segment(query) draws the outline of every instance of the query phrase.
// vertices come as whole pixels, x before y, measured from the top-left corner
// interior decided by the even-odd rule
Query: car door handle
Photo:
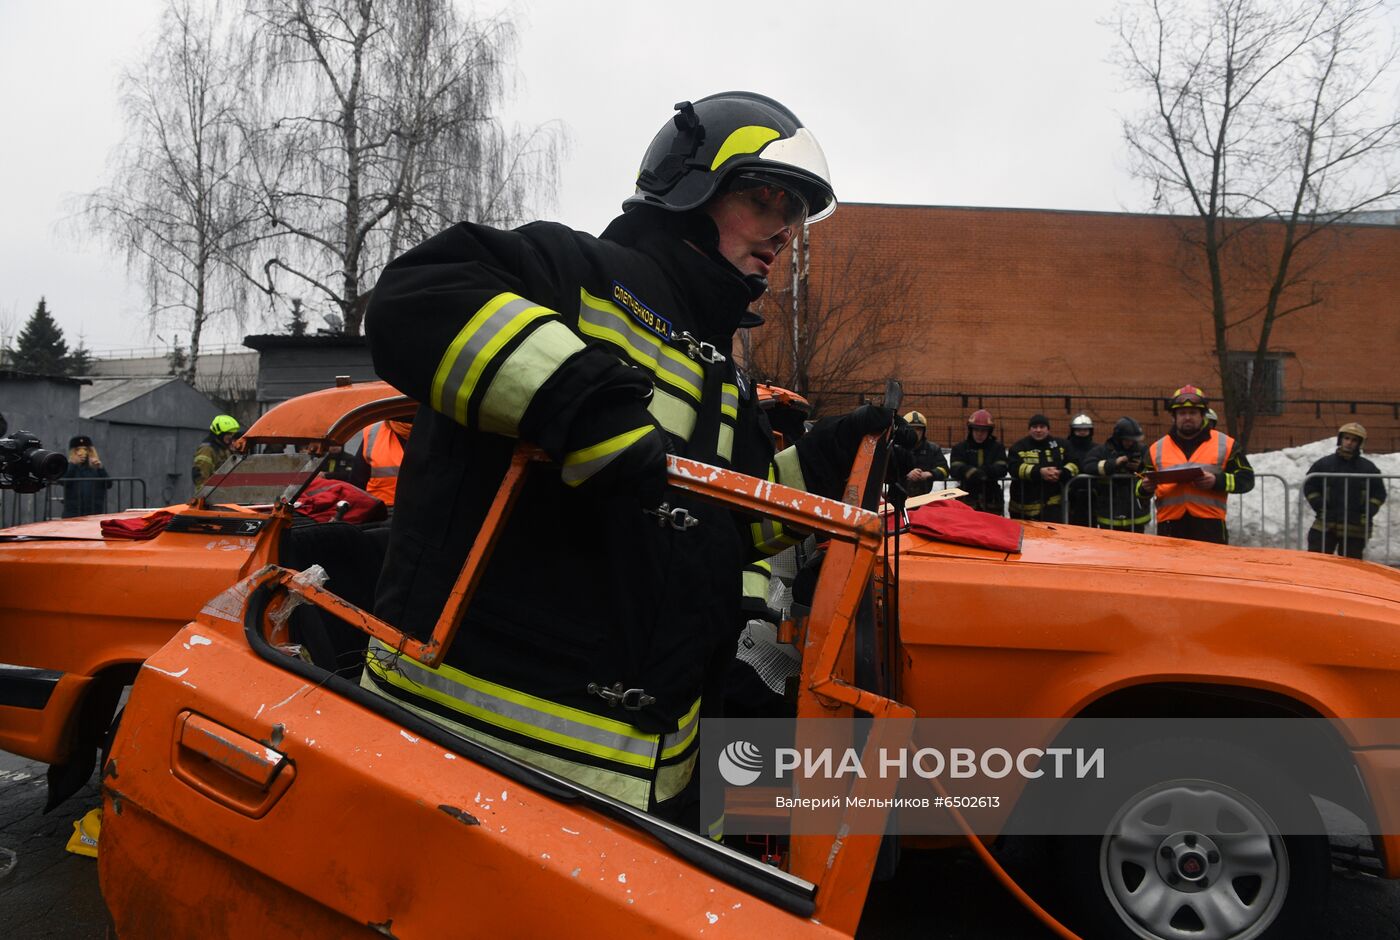
[[[286,755],[215,721],[186,710],[178,715],[171,769],[177,778],[205,796],[241,814],[259,819],[267,813],[295,779],[295,767]]]

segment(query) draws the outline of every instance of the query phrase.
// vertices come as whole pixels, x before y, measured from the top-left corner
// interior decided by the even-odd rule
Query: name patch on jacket
[[[673,327],[671,322],[641,302],[630,291],[614,280],[612,287],[613,296],[616,302],[647,330],[664,339],[669,340],[673,337]]]

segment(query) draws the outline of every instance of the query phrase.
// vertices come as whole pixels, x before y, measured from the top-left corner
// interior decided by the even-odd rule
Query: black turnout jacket
[[[812,435],[775,457],[767,425],[734,369],[731,341],[751,296],[739,275],[685,242],[694,219],[643,209],[618,217],[599,239],[553,223],[534,223],[510,232],[460,223],[404,254],[384,269],[366,316],[370,346],[378,375],[422,403],[401,469],[391,537],[377,595],[377,613],[418,637],[430,632],[519,440],[542,446],[555,463],[534,466],[445,663],[474,677],[656,732],[670,732],[700,694],[707,660],[726,646],[733,657],[745,561],[792,545],[775,523],[754,523],[670,489],[666,498],[700,520],[684,532],[658,523],[633,482],[590,486],[591,472],[659,426],[672,452],[829,495],[839,495],[851,458],[834,450],[831,435]],[[654,702],[624,712],[588,688],[643,689]]]

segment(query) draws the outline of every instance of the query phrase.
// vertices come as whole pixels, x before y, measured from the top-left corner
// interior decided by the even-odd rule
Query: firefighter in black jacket
[[[936,482],[945,481],[949,478],[949,468],[941,448],[926,438],[927,421],[923,413],[912,411],[904,416],[904,421],[917,436],[918,442],[915,446],[908,448],[896,446],[895,454],[899,470],[903,473],[906,496],[915,496],[929,493]]]
[[[1367,432],[1360,423],[1350,422],[1339,428],[1336,452],[1318,460],[1310,468],[1302,492],[1317,515],[1308,533],[1308,551],[1362,559],[1371,530],[1373,517],[1379,512],[1387,497],[1386,487],[1375,464],[1361,454]],[[1359,474],[1376,475],[1370,480],[1318,476],[1312,474]]]
[[[1144,432],[1137,420],[1124,416],[1117,421],[1112,434],[1106,442],[1090,451],[1080,468],[1081,472],[1095,477],[1092,508],[1095,526],[1123,531],[1143,532],[1151,520],[1151,502],[1138,494],[1137,474],[1144,466],[1146,450],[1143,440]]]
[[[787,107],[757,94],[730,92],[683,104],[650,145],[623,213],[598,239],[549,222],[505,232],[462,222],[411,250],[384,269],[367,312],[369,342],[378,374],[422,403],[401,469],[396,509],[375,608],[381,616],[416,636],[426,636],[443,606],[518,440],[541,446],[555,466],[533,469],[443,666],[428,670],[374,641],[361,683],[452,730],[636,807],[686,824],[702,700],[718,704],[716,681],[735,654],[744,561],[793,544],[777,522],[751,523],[665,486],[665,455],[672,452],[824,494],[839,495],[862,435],[889,425],[893,416],[872,406],[820,423],[799,443],[774,456],[771,437],[734,367],[731,340],[798,226],[827,216],[836,204],[820,146]]]
[[[1007,456],[1005,448],[994,435],[994,424],[990,411],[979,409],[968,418],[968,437],[953,446],[950,456],[950,476],[968,495],[959,499],[977,510],[999,515],[1003,515],[1004,499],[1000,481],[1007,475]]]
[[[1086,413],[1080,413],[1071,420],[1069,437],[1063,441],[1069,463],[1077,467],[1079,475],[1087,474],[1086,461],[1090,452],[1098,446],[1094,438],[1094,426],[1092,418]],[[1081,479],[1075,484],[1073,476],[1061,480],[1068,486],[1067,520],[1072,525],[1093,526],[1090,509],[1090,481]]]
[[[1048,417],[1036,413],[1028,421],[1029,433],[1010,447],[1008,454],[1009,472],[1012,478],[1009,509],[1011,518],[1057,522],[1065,522],[1061,486],[1077,474],[1078,468],[1068,458],[1064,445],[1051,435]]]

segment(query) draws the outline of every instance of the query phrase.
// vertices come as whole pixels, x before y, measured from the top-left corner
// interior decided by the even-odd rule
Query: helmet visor
[[[784,225],[795,226],[806,220],[809,213],[807,202],[799,192],[758,174],[743,173],[732,177],[727,186],[727,191],[743,195],[763,211],[780,215]]]

